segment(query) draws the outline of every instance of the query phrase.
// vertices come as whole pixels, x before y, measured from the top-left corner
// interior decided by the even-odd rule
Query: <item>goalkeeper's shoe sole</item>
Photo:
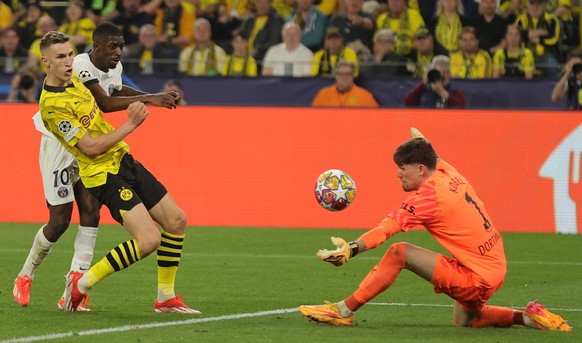
[[[88,307],[89,303],[89,296],[87,295],[79,305],[76,311],[81,312],[88,312],[92,310]],[[64,299],[65,298],[61,297],[58,302],[57,307],[62,310],[64,310],[65,304]]]
[[[543,305],[536,301],[532,301],[527,304],[525,311],[525,314],[531,321],[536,327],[542,330],[553,330],[558,331],[571,332],[572,328],[567,321],[560,316],[553,313],[545,309],[544,305]]]
[[[336,326],[351,326],[353,322],[354,315],[353,314],[347,317],[341,315],[337,304],[326,301],[324,305],[314,305],[310,306],[306,305],[303,305],[299,307],[301,314],[318,323],[326,324]]]
[[[18,303],[23,306],[28,306],[30,301],[30,291],[32,283],[32,279],[28,275],[24,275],[24,276],[16,278],[14,282],[14,286],[12,294],[14,299]]]
[[[154,307],[154,311],[158,313],[175,313],[196,314],[203,314],[199,311],[191,308],[184,304],[182,300],[183,296],[178,294],[176,297],[170,299],[163,302],[155,301]]]

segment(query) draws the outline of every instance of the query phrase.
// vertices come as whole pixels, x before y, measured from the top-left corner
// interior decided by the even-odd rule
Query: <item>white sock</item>
[[[77,235],[74,244],[74,254],[71,263],[70,270],[85,273],[90,268],[94,254],[93,253],[94,248],[97,236],[98,228],[96,227],[87,227],[79,225]]]
[[[162,284],[163,285],[158,285],[158,294],[157,299],[159,302],[163,302],[171,299],[176,297],[176,296],[173,290],[173,285],[171,285],[171,292],[168,292],[168,288],[164,288],[163,286],[168,286],[170,285],[166,285]],[[166,290],[166,292],[163,291]]]
[[[43,230],[46,225],[45,223],[40,229],[35,236],[32,247],[18,276],[22,276],[27,275],[33,280],[35,272],[40,265],[48,255],[52,248],[55,243],[48,241],[43,232]]]
[[[71,262],[70,271],[75,271],[85,273],[90,268],[94,254],[93,253],[98,231],[98,227],[86,227],[79,224],[76,238],[74,244],[74,254]],[[66,295],[63,291],[63,297]]]
[[[524,313],[523,316],[524,324],[529,327],[536,328],[538,327],[536,326],[535,326],[529,317]]]
[[[88,286],[87,280],[88,282],[88,276],[86,275],[82,275],[84,276],[79,279],[77,286],[78,287],[80,292],[84,294],[85,294],[92,288]]]
[[[352,311],[350,311],[347,307],[345,303],[345,301],[341,300],[343,301],[338,302],[337,305],[341,315],[344,317],[349,317],[351,314],[352,316]]]

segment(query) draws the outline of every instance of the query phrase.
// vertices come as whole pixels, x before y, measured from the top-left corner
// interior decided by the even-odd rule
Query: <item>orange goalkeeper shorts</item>
[[[502,285],[503,281],[492,287],[485,285],[480,276],[475,273],[461,264],[456,260],[439,254],[437,259],[433,276],[431,282],[434,287],[435,293],[442,293],[446,294],[457,301],[464,309],[470,312],[477,311],[482,308],[493,295]]]

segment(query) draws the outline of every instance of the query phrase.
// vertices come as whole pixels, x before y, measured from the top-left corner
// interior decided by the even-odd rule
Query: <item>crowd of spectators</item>
[[[446,78],[480,79],[487,78],[560,79],[560,65],[565,65],[569,51],[579,47],[580,43],[575,0],[84,0],[70,0],[64,8],[60,2],[25,0],[0,0],[0,73],[14,73],[20,80],[44,73],[37,40],[49,30],[60,30],[70,35],[77,53],[90,51],[92,44],[92,31],[97,23],[111,21],[123,30],[126,45],[123,52],[126,73],[143,75],[244,76],[334,77],[336,62],[345,60],[352,64],[355,77],[406,77],[426,80],[435,56],[446,56],[449,64]]]

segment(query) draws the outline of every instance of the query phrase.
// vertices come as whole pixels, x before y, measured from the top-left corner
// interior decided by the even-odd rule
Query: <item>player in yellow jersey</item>
[[[122,140],[136,129],[148,116],[147,106],[137,100],[128,106],[128,119],[116,129],[105,120],[92,94],[73,73],[73,52],[68,36],[60,32],[51,31],[41,39],[42,62],[48,69],[40,101],[40,111],[45,126],[78,161],[81,180],[89,192],[97,199],[108,207],[113,218],[123,224],[133,239],[123,242],[113,249],[100,261],[94,265],[84,274],[73,270],[67,275],[64,308],[68,311],[75,311],[90,289],[106,277],[131,265],[157,250],[160,287],[154,307],[155,312],[167,312],[168,307],[174,312],[201,313],[182,304],[181,297],[174,294],[174,281],[181,255],[187,220],[185,213],[180,209],[162,184],[142,165],[129,154],[129,146]],[[161,238],[154,221],[163,227]]]
[[[23,306],[28,306],[30,301],[30,291],[36,272],[58,239],[68,228],[73,210],[73,202],[76,201],[79,214],[79,223],[70,270],[81,272],[87,271],[92,264],[93,252],[98,230],[100,204],[85,188],[80,180],[78,162],[55,138],[44,125],[39,111],[33,117],[35,127],[41,134],[41,148],[39,154],[39,162],[45,196],[49,213],[49,220],[35,235],[31,249],[14,283],[13,298]],[[125,43],[121,30],[111,23],[100,23],[93,32],[93,51],[75,56],[73,64],[73,72],[91,92],[101,110],[107,112],[127,109],[128,105],[137,100],[156,106],[175,108],[176,102],[181,100],[181,96],[176,92],[171,91],[154,94],[145,93],[122,84],[122,65],[120,61],[121,52]],[[64,309],[64,294],[57,303],[58,308]],[[81,304],[76,310],[80,311],[90,311],[86,304]]]
[[[404,242],[392,244],[380,261],[363,280],[356,291],[342,302],[311,306],[300,306],[301,313],[315,321],[333,325],[352,325],[355,311],[391,286],[403,269],[408,269],[432,284],[436,293],[444,293],[454,299],[454,320],[456,325],[467,327],[506,327],[514,325],[522,325],[548,330],[571,331],[571,327],[563,318],[548,311],[536,301],[530,302],[524,311],[487,305],[488,301],[504,282],[506,273],[506,262],[503,240],[471,184],[454,167],[440,159],[429,142],[416,129],[412,129],[413,138],[399,146],[394,154],[393,159],[398,168],[398,177],[401,181],[403,190],[411,193],[398,209],[394,210],[375,228],[365,233],[355,241],[348,243],[340,238],[332,237],[332,241],[338,249],[331,251],[324,249],[317,253],[318,258],[338,266],[343,265],[359,253],[375,248],[397,233],[405,232],[416,226],[423,226],[452,257],[447,256]]]

